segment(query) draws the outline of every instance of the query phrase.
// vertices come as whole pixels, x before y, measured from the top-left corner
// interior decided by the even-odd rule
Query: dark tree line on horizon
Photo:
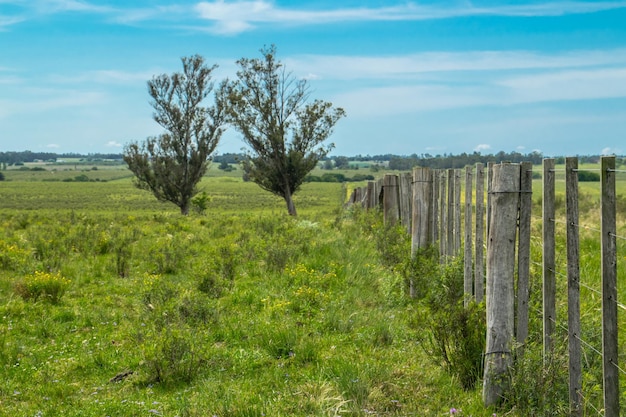
[[[326,156],[322,161],[337,161],[360,162],[373,161],[379,163],[386,163],[389,169],[408,170],[416,166],[428,167],[438,169],[459,168],[479,162],[484,163],[493,162],[497,163],[505,161],[514,162],[530,161],[535,165],[540,165],[544,157],[543,153],[535,152],[525,154],[501,151],[494,154],[482,154],[478,152],[470,153],[433,155],[429,154],[414,154],[408,155],[388,154],[345,156]],[[70,153],[34,152],[28,150],[24,151],[16,151],[0,152],[0,163],[10,166],[38,161],[55,162],[70,158],[75,159],[81,159],[85,162],[94,162],[108,160],[123,162],[123,155],[119,153],[96,153],[90,154]],[[246,156],[241,153],[223,153],[212,158],[215,163],[225,162],[229,164],[239,164]],[[598,163],[602,155],[588,155],[584,156],[578,155],[580,163]],[[626,156],[616,158],[616,165],[626,165]],[[565,156],[555,156],[556,164],[565,164]]]

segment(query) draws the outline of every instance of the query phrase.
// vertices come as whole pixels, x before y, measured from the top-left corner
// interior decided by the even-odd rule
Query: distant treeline
[[[20,152],[0,152],[0,163],[4,163],[8,165],[19,165],[25,163],[41,161],[48,162],[58,162],[65,159],[79,159],[88,162],[107,160],[122,160],[122,154],[103,154],[97,153],[93,154],[63,153],[62,154],[47,152],[40,152],[22,151]]]
[[[439,154],[435,155],[425,154],[398,155],[392,154],[344,156],[327,156],[323,162],[336,162],[324,164],[326,169],[339,168],[349,168],[349,162],[371,162],[385,165],[387,170],[411,170],[414,166],[429,167],[435,169],[460,168],[480,162],[486,164],[490,162],[498,163],[507,161],[514,163],[529,161],[536,165],[541,164],[544,157],[541,152],[533,152],[525,154],[514,152],[508,153],[501,151],[495,154],[483,154],[479,152],[455,154]],[[77,159],[89,162],[108,160],[123,161],[123,154],[106,154],[96,153],[92,154],[39,152],[23,151],[21,152],[0,152],[0,163],[8,165],[17,165],[30,162],[42,161],[49,162],[58,162],[64,159]],[[238,164],[246,158],[243,153],[226,153],[212,157],[214,163]],[[580,163],[598,163],[601,155],[591,155],[589,156],[578,156]],[[565,163],[565,156],[555,157],[557,165]],[[626,164],[626,158],[615,158],[618,166]]]

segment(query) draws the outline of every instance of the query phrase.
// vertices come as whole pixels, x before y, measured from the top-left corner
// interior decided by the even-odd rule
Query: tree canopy
[[[237,61],[238,67],[237,80],[227,83],[225,87],[227,102],[227,120],[243,136],[243,140],[250,148],[244,161],[244,168],[249,178],[264,189],[281,197],[285,200],[289,214],[297,215],[292,196],[300,187],[306,176],[328,153],[335,145],[324,143],[332,133],[334,125],[346,114],[342,108],[333,108],[332,103],[319,100],[309,101],[309,86],[307,80],[295,78],[276,57],[276,48],[272,45],[261,50],[262,58],[249,59],[243,58]]]
[[[205,100],[213,90],[212,73],[217,66],[208,67],[201,56],[182,57],[183,72],[156,76],[148,82],[148,89],[154,111],[153,119],[167,131],[156,137],[149,137],[142,143],[132,142],[124,148],[124,159],[135,176],[137,187],[151,191],[157,199],[174,203],[180,208],[182,214],[187,215],[192,197],[198,192],[197,185],[208,168],[210,157],[217,145],[223,132],[224,114],[223,101],[216,92],[214,105],[203,106]]]

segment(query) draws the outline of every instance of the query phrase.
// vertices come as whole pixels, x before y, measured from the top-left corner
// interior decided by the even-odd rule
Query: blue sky
[[[339,122],[331,139],[336,145],[333,155],[380,154],[454,154],[478,151],[482,153],[541,151],[545,156],[626,153],[626,1],[451,1],[325,0],[297,1],[275,0],[232,1],[146,0],[135,1],[57,0],[0,0],[0,151],[35,151],[97,153],[119,153],[125,143],[161,133],[161,128],[153,121],[146,83],[153,75],[181,70],[180,57],[199,53],[211,64],[219,64],[215,80],[235,76],[235,61],[242,57],[259,57],[262,46],[276,44],[279,58],[295,76],[309,79],[313,97],[329,101],[345,109],[348,116]],[[237,133],[229,129],[217,152],[238,152],[244,145]]]

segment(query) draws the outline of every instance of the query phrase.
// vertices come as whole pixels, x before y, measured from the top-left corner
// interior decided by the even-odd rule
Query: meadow
[[[52,176],[60,173],[7,171],[0,188],[0,415],[130,416],[149,415],[173,416],[440,415],[453,407],[477,410],[472,415],[492,415],[476,405],[477,392],[467,393],[449,376],[432,363],[418,344],[410,305],[403,295],[403,279],[378,261],[380,256],[372,240],[361,238],[361,226],[342,210],[345,188],[339,183],[306,183],[295,199],[301,214],[298,219],[288,217],[282,201],[233,176],[207,176],[200,185],[210,198],[207,211],[181,218],[175,206],[155,201],[149,193],[133,188],[131,178],[113,170],[105,181],[73,182],[35,180],[31,175]],[[83,174],[103,179],[104,168]],[[84,172],[70,171],[68,178]]]
[[[207,209],[182,218],[174,205],[157,202],[149,193],[136,189],[124,168],[99,167],[61,171],[5,171],[6,180],[0,183],[0,415],[75,416],[409,416],[493,416],[562,415],[567,404],[566,365],[561,359],[545,370],[540,355],[540,319],[534,318],[525,362],[516,371],[516,383],[503,410],[483,408],[480,383],[464,387],[463,378],[433,352],[430,335],[437,330],[456,335],[444,320],[438,327],[429,316],[431,308],[406,296],[406,260],[410,245],[407,236],[383,227],[379,214],[344,208],[346,186],[339,183],[308,183],[296,196],[299,218],[287,217],[283,201],[240,179],[240,172],[223,173],[212,168],[200,187],[208,197]],[[597,296],[592,292],[585,295],[586,340],[597,343]],[[444,277],[424,275],[422,285],[462,285],[462,265],[457,262],[448,266]],[[585,388],[596,405],[598,393],[597,357],[589,354]],[[586,283],[591,287],[598,284],[597,264],[590,261],[585,268]],[[70,179],[85,174],[90,181],[48,180],[58,174]],[[582,250],[600,254],[592,236]],[[535,290],[540,283],[541,273],[535,264],[533,271]],[[439,294],[432,301],[447,303],[449,294]],[[541,293],[534,292],[535,307]]]

